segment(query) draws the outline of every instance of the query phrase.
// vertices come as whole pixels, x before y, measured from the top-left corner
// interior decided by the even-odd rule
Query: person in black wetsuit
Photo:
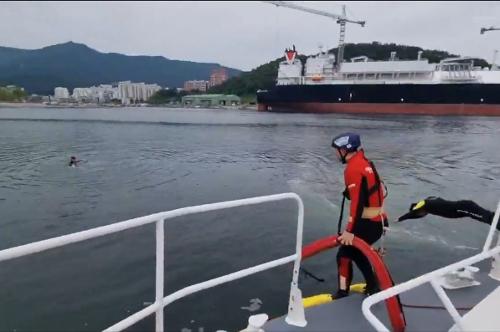
[[[484,223],[491,225],[494,216],[494,212],[485,209],[473,201],[469,200],[449,201],[439,197],[431,196],[416,203],[411,204],[409,212],[398,218],[399,222],[409,219],[415,219],[424,217],[428,214],[430,214],[446,218],[458,218],[469,217]],[[497,224],[497,229],[500,230],[500,223]]]

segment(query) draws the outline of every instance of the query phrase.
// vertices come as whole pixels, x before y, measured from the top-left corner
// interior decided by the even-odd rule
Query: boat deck
[[[296,331],[313,331],[317,332],[330,331],[375,331],[364,317],[361,310],[361,304],[365,296],[354,293],[348,297],[319,306],[306,309],[306,319],[308,323],[306,327],[302,328],[288,325],[282,317],[269,321],[264,327],[265,332]],[[425,284],[400,295],[404,309],[407,325],[406,331],[448,331],[454,324],[452,319],[435,293],[430,284]],[[483,267],[475,279],[482,283],[478,286],[446,291],[454,305],[462,316],[500,285],[499,282],[487,276],[489,269]],[[384,301],[373,306],[372,311],[389,329],[391,328]],[[437,308],[416,308],[412,306],[439,307]]]

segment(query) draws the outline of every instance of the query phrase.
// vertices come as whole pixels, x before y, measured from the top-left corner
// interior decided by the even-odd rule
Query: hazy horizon
[[[332,19],[260,2],[22,2],[1,2],[0,7],[0,29],[11,32],[0,35],[0,45],[13,48],[35,49],[71,41],[84,44],[100,52],[133,55],[163,56],[169,59],[199,62],[218,63],[222,65],[247,71],[281,56],[285,48],[295,44],[300,54],[312,54],[317,52],[319,43],[326,48],[335,48],[338,42],[339,26]],[[499,48],[500,32],[479,33],[481,27],[500,26],[500,2],[347,2],[348,16],[355,19],[368,21],[365,28],[352,24],[347,24],[346,43],[392,43],[445,51],[456,54],[481,58],[491,63],[494,50]],[[341,13],[341,2],[295,2],[301,5],[334,13]]]

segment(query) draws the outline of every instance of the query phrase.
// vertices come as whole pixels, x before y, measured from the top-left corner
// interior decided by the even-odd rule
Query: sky
[[[0,46],[33,49],[70,41],[82,43],[101,52],[114,52],[132,55],[158,55],[173,59],[201,62],[213,62],[238,69],[249,70],[281,56],[285,48],[294,44],[301,55],[317,53],[319,44],[329,48],[338,46],[339,26],[333,19],[261,2],[222,1],[190,2],[0,2]],[[346,4],[348,17],[368,22],[364,28],[354,24],[348,24],[346,30],[346,42],[352,43],[377,41],[384,43],[391,42],[431,49],[438,49],[465,56],[480,57],[492,62],[494,49],[500,49],[500,30],[480,34],[480,27],[500,26],[500,2],[339,2],[295,1],[294,3],[312,8],[340,14],[342,4]]]

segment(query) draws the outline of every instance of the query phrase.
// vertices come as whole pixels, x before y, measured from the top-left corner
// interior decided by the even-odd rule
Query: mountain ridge
[[[129,55],[114,52],[104,53],[91,48],[87,45],[70,41],[65,43],[52,45],[37,49],[24,49],[0,46],[0,85],[15,85],[23,87],[30,93],[47,94],[52,94],[55,87],[60,86],[67,87],[70,91],[76,87],[86,87],[101,84],[109,84],[129,80],[138,82],[155,83],[165,87],[182,87],[186,80],[208,80],[213,69],[222,67],[226,69],[229,77],[233,77],[242,73],[238,69],[222,66],[216,63],[201,63],[192,61],[174,60],[163,56]]]

